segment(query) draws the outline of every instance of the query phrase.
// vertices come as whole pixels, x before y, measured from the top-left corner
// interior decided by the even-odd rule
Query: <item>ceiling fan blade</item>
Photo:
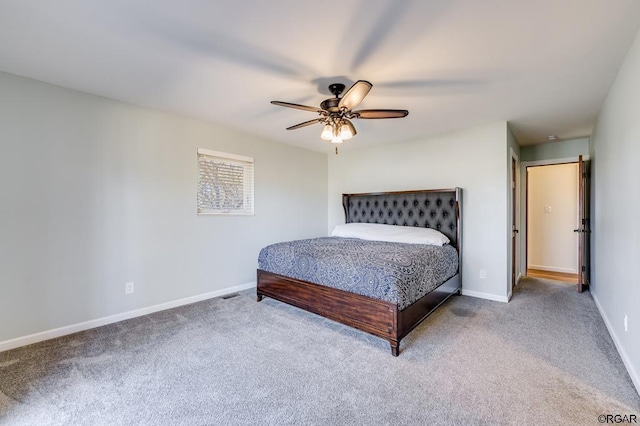
[[[351,110],[361,103],[362,101],[371,89],[373,85],[369,82],[364,80],[359,80],[353,84],[340,100],[338,107],[342,109],[342,108],[346,108],[347,110]]]
[[[292,126],[289,127],[285,130],[293,130],[297,129],[314,124],[318,123],[323,121],[323,118],[318,118],[316,119],[311,120]]]
[[[308,111],[320,113],[322,114],[326,112],[321,109],[316,107],[307,106],[293,103],[278,101],[271,101],[272,104],[280,106],[298,109]]]
[[[409,112],[406,110],[400,110],[378,109],[370,109],[366,110],[352,111],[352,114],[356,117],[362,119],[377,119],[398,118],[402,118],[407,116]]]

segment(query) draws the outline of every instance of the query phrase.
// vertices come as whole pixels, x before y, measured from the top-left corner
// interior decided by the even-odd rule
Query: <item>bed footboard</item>
[[[322,316],[387,340],[390,344],[392,355],[398,357],[400,340],[442,303],[459,290],[459,276],[457,275],[404,310],[399,312],[395,304],[364,296],[260,270],[257,270],[257,302],[266,296]]]
[[[397,306],[391,303],[328,287],[264,271],[257,270],[257,296],[259,301],[264,295],[278,300],[377,336],[389,341],[392,346],[398,346],[397,331]]]

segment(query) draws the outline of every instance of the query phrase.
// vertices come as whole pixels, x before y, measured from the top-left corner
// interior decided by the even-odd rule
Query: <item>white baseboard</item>
[[[176,307],[190,304],[209,299],[256,287],[256,281],[231,287],[164,303],[148,307],[137,309],[101,318],[49,330],[12,339],[0,342],[0,352],[59,337],[94,328],[133,318]]]
[[[626,352],[622,346],[617,335],[614,330],[608,318],[605,314],[599,301],[595,293],[591,292],[592,297],[601,316],[615,345],[618,352],[621,357],[626,368],[637,391],[640,395],[640,377],[631,362]]]
[[[462,295],[479,298],[506,303],[510,300],[508,296],[500,296],[492,294],[481,292],[471,290],[467,290],[463,288],[462,291]]]
[[[516,285],[518,285],[523,276],[521,272],[519,272],[516,280]]]
[[[578,274],[577,269],[566,268],[558,267],[545,266],[535,265],[530,265],[529,264],[528,269],[535,269],[544,271],[555,272],[563,273]]]

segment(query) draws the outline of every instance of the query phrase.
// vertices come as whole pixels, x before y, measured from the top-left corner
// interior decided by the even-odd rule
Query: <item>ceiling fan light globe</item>
[[[333,133],[333,129],[331,125],[328,124],[324,126],[321,136],[322,139],[327,140],[332,140],[333,136],[334,137]]]
[[[339,144],[343,142],[343,139],[339,136],[334,136],[331,140],[332,143],[335,144]]]
[[[353,134],[351,130],[347,124],[342,124],[340,128],[340,136],[342,140],[347,140],[352,138]]]

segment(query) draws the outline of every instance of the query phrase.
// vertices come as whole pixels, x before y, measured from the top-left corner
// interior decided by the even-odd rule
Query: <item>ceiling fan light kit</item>
[[[402,118],[408,116],[408,110],[373,109],[353,111],[353,108],[357,107],[367,95],[373,86],[369,81],[359,80],[347,90],[344,96],[340,97],[345,88],[344,84],[337,83],[329,85],[329,90],[335,97],[324,100],[319,108],[279,101],[270,101],[275,105],[318,113],[321,117],[286,128],[292,130],[318,123],[324,124],[323,130],[321,134],[322,139],[330,141],[335,144],[339,144],[346,140],[350,139],[358,133],[350,119],[366,119]]]

